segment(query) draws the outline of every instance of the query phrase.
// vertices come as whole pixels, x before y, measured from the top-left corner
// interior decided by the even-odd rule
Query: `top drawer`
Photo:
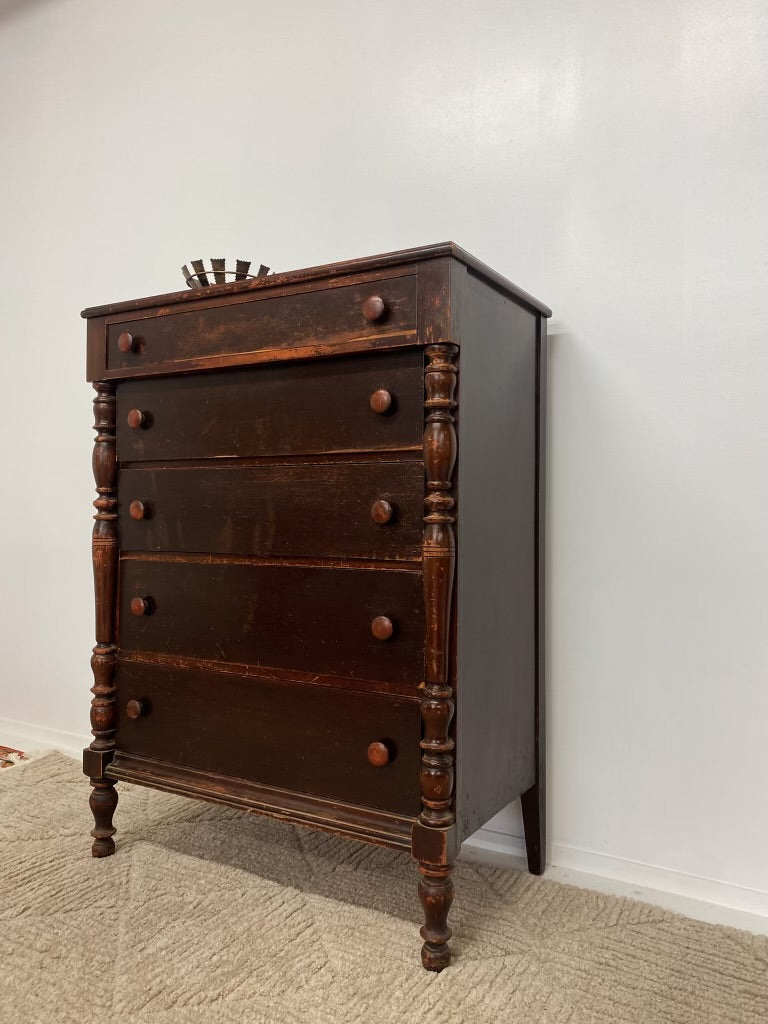
[[[293,356],[312,356],[323,343],[332,341],[336,350],[363,340],[404,335],[406,343],[415,339],[416,321],[416,276],[407,276],[315,291],[254,298],[225,305],[194,309],[111,323],[107,329],[107,369],[111,376],[142,375],[147,372],[168,372],[248,362],[248,355],[259,361],[284,358],[288,352]]]

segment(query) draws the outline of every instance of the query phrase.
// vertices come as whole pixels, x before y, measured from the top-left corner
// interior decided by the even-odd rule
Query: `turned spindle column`
[[[457,850],[454,797],[454,743],[449,731],[455,708],[449,674],[449,628],[455,564],[454,501],[451,491],[457,448],[454,417],[457,369],[454,360],[458,348],[450,344],[436,344],[426,347],[424,453],[426,488],[423,545],[423,571],[426,631],[425,682],[421,708],[423,728],[421,773],[420,778],[422,811],[413,832],[413,856],[418,860],[420,873],[419,894],[424,911],[422,962],[427,970],[440,971],[450,963],[448,915],[453,897],[451,874]]]
[[[106,777],[106,769],[114,756],[115,742],[115,612],[118,556],[116,483],[117,475],[115,422],[115,385],[103,382],[95,382],[94,427],[96,434],[93,455],[93,470],[97,493],[92,541],[96,622],[96,641],[91,660],[94,679],[91,707],[92,742],[83,755],[83,771],[90,777],[92,789],[89,803],[94,819],[92,854],[95,858],[111,855],[115,849],[112,820],[118,799],[115,789],[115,781]]]

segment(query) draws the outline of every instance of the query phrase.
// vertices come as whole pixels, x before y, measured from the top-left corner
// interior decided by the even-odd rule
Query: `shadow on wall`
[[[19,14],[28,9],[58,2],[58,0],[0,0],[0,26],[10,19],[14,16]]]

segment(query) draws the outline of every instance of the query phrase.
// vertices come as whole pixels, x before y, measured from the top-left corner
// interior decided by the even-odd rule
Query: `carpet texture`
[[[90,858],[88,784],[75,762],[57,753],[3,771],[0,777],[0,829],[4,842],[0,889],[0,916],[4,938],[0,967],[0,1010],[4,1021],[89,1023],[123,1019],[136,1024],[343,1024],[360,1021],[454,1024],[765,1024],[768,1019],[768,938],[693,921],[657,908],[485,866],[460,862],[456,875],[457,896],[452,913],[454,965],[438,976],[420,969],[415,867],[408,856],[204,803],[119,783],[117,855],[100,861]]]

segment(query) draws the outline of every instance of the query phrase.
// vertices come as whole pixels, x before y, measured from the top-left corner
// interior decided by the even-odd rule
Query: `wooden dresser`
[[[418,863],[424,916],[422,962],[437,971],[449,964],[451,870],[462,842],[509,802],[522,795],[529,869],[540,874],[545,863],[543,661],[543,454],[547,308],[450,242],[310,269],[88,309],[87,376],[96,390],[93,464],[97,492],[93,547],[96,611],[91,720],[94,739],[83,755],[95,822],[93,856],[112,855],[118,779],[271,815],[360,840],[409,850]]]

